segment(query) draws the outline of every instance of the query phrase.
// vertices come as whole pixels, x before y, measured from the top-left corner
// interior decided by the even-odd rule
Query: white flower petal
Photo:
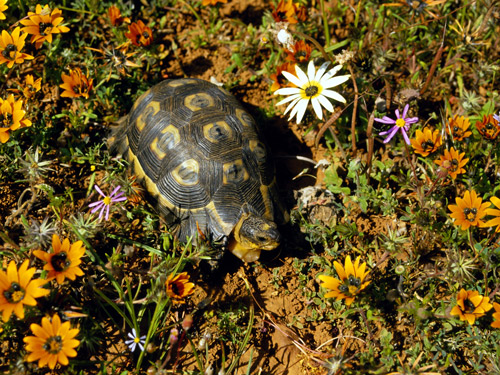
[[[282,71],[282,74],[291,82],[295,85],[299,87],[301,87],[304,83],[297,77],[291,73],[286,71]],[[296,72],[298,68],[301,71],[299,67],[296,66]],[[302,73],[303,75],[303,72]]]
[[[285,114],[287,114],[289,110],[291,110],[298,102],[302,100],[300,97],[295,98],[290,104],[289,104],[284,113]],[[292,111],[293,114],[296,111]]]
[[[300,100],[301,96],[300,94],[295,94],[290,96],[286,98],[285,98],[276,104],[278,106],[289,102],[298,98],[299,98]]]
[[[311,101],[312,105],[317,117],[321,120],[322,120],[322,108],[319,101],[318,102],[318,98],[313,98]]]
[[[322,77],[325,72],[327,68],[330,64],[329,62],[326,62],[322,64],[316,73],[313,79],[314,80],[318,82],[320,82]]]
[[[334,110],[333,106],[331,103],[325,96],[321,95],[317,97],[317,99],[320,103],[326,109],[330,112],[333,112]]]
[[[310,60],[310,61],[307,68],[307,72],[308,80],[311,81],[315,80],[315,72],[316,72],[314,64],[312,60]]]
[[[336,92],[332,90],[323,90],[322,94],[327,97],[331,98],[345,104],[346,102],[345,98],[343,96]]]
[[[350,77],[350,75],[344,75],[342,76],[338,76],[330,78],[327,80],[321,82],[321,85],[325,88],[329,88],[334,87],[343,83],[347,81]]]
[[[302,119],[307,108],[308,101],[304,100],[300,100],[302,101],[299,101],[295,108],[297,111],[297,124],[301,122]]]
[[[337,72],[342,69],[342,65],[337,65],[331,69],[327,72],[325,74],[323,78],[322,76],[322,79],[327,80],[331,78],[336,75]]]
[[[295,68],[298,80],[299,80],[300,84],[293,83],[297,85],[297,86],[301,87],[308,83],[309,81],[308,77],[307,76],[301,69],[298,65],[295,65]]]
[[[284,88],[281,88],[275,91],[274,94],[275,95],[289,95],[296,94],[300,93],[301,89],[294,87],[288,87]]]

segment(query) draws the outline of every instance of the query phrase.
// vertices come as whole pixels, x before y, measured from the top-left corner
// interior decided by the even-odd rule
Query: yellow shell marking
[[[158,159],[162,160],[166,154],[166,153],[159,149],[158,146],[158,137],[156,137],[151,143],[149,146],[152,152],[156,155]]]
[[[177,182],[181,185],[186,186],[191,186],[196,185],[199,181],[199,165],[197,161],[193,159],[190,159],[185,161],[178,166],[171,172],[172,176],[175,180]]]
[[[142,114],[138,117],[136,122],[136,126],[141,133],[146,124],[146,121],[142,119],[147,120],[149,116],[153,116],[160,111],[160,103],[156,101],[152,101],[147,105]]]
[[[184,101],[184,105],[188,108],[193,111],[197,111],[209,107],[214,106],[214,102],[213,97],[205,93],[197,93],[185,97]]]
[[[249,178],[249,174],[243,165],[243,161],[241,159],[233,162],[224,164],[223,167],[223,184],[231,183],[235,183],[245,181]]]
[[[264,201],[266,210],[263,216],[264,218],[272,221],[273,219],[273,209],[270,195],[269,194],[269,189],[266,185],[261,185],[260,188],[261,193],[263,200]]]
[[[248,127],[254,127],[252,118],[247,112],[240,108],[236,108],[235,115],[236,113],[236,116],[240,121],[243,126]]]
[[[150,147],[151,150],[160,160],[163,159],[166,154],[165,150],[170,150],[174,148],[180,141],[180,135],[178,130],[174,125],[169,125],[160,132],[163,134],[160,138],[157,137],[151,142]]]
[[[231,128],[226,122],[222,121],[217,121],[217,122],[205,125],[203,128],[204,137],[213,143],[216,143],[227,140],[232,138],[233,133]]]
[[[263,145],[259,141],[255,140],[250,140],[249,142],[249,146],[250,150],[254,153],[259,163],[263,163],[266,159],[266,151]]]

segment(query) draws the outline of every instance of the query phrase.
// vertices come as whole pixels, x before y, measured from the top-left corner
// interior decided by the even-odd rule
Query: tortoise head
[[[272,250],[278,246],[280,241],[280,235],[277,229],[277,225],[273,222],[262,217],[249,213],[242,215],[242,216],[232,232],[229,239],[228,248],[232,253],[241,259],[246,262],[251,262],[255,261],[259,258],[261,250]]]

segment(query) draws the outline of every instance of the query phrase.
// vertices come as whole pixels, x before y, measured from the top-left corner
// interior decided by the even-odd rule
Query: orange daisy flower
[[[58,86],[65,90],[61,95],[61,97],[74,97],[72,98],[80,97],[89,98],[89,93],[93,87],[93,79],[89,78],[81,72],[80,68],[73,69],[75,70],[70,69],[70,75],[62,74],[62,79],[64,83]]]
[[[202,3],[203,6],[205,6],[209,5],[214,6],[219,3],[227,3],[227,0],[203,0]]]
[[[475,319],[485,315],[485,313],[491,309],[493,305],[489,303],[489,297],[482,296],[476,291],[467,291],[462,288],[459,292],[457,299],[457,305],[453,307],[450,313],[452,315],[458,315],[461,321],[468,321],[469,325],[474,325]]]
[[[287,62],[277,67],[277,72],[270,75],[270,79],[274,81],[271,87],[271,91],[275,91],[279,89],[280,88],[287,86],[288,82],[288,81],[281,72],[286,71],[290,73],[295,73],[295,64]]]
[[[8,9],[7,2],[7,0],[0,0],[0,20],[3,20],[7,18],[3,12]]]
[[[134,45],[139,46],[146,46],[150,45],[153,39],[152,30],[148,27],[140,20],[136,24],[135,22],[128,26],[129,32],[124,34]]]
[[[42,318],[42,325],[35,324],[31,324],[30,328],[34,336],[25,337],[23,340],[26,344],[26,349],[29,353],[27,360],[28,362],[37,361],[40,368],[48,365],[49,369],[54,369],[57,363],[66,366],[69,362],[68,357],[75,357],[78,353],[74,350],[81,342],[75,338],[79,332],[79,329],[75,328],[72,329],[69,321],[62,323],[59,316],[56,313],[50,320],[46,317]]]
[[[295,11],[297,20],[303,22],[305,22],[307,19],[307,7],[303,5],[300,5],[294,4]]]
[[[325,298],[330,298],[334,297],[338,300],[345,299],[347,306],[351,305],[356,295],[365,288],[370,282],[363,282],[370,271],[365,271],[366,267],[366,263],[360,264],[360,257],[358,256],[353,265],[350,256],[347,256],[345,262],[345,268],[337,261],[334,262],[334,266],[340,279],[325,275],[318,276],[318,279],[324,283],[320,286],[332,290],[324,295]]]
[[[495,140],[500,132],[500,123],[494,118],[492,114],[488,115],[484,115],[482,121],[477,121],[475,125],[479,133],[485,138],[489,140]]]
[[[27,34],[20,34],[21,30],[19,27],[16,27],[12,33],[12,35],[5,30],[3,30],[0,39],[0,64],[7,63],[8,68],[12,68],[13,64],[20,64],[27,60],[33,59],[34,57],[25,53],[21,53],[22,48],[24,47]]]
[[[415,134],[416,138],[411,140],[411,144],[415,151],[415,153],[419,154],[425,157],[437,150],[441,146],[442,142],[439,130],[435,129],[433,133],[430,128],[425,128],[423,132],[418,129]]]
[[[491,204],[492,204],[497,208],[487,208],[486,210],[486,214],[488,215],[495,216],[495,218],[488,220],[484,225],[485,227],[489,227],[496,226],[496,228],[495,232],[500,232],[500,199],[493,195],[490,199]]]
[[[292,47],[293,52],[288,50],[285,51],[287,54],[286,60],[291,62],[300,63],[304,63],[309,61],[312,51],[312,47],[303,40],[299,40],[301,41],[296,42]]]
[[[9,97],[5,100],[0,98],[0,142],[3,143],[7,142],[10,137],[10,132],[22,127],[28,127],[32,125],[32,123],[30,120],[23,118],[26,112],[22,109],[23,105],[23,101],[21,100],[16,101],[13,95],[9,95]]]
[[[492,315],[494,319],[495,320],[491,323],[491,327],[496,328],[500,328],[500,304],[495,302],[493,304],[495,311]]]
[[[462,116],[455,115],[453,118],[449,118],[449,123],[446,127],[446,132],[452,136],[454,140],[461,141],[465,138],[469,137],[473,133],[467,129],[470,127],[470,120]]]
[[[47,280],[52,280],[55,278],[59,284],[63,283],[66,277],[71,280],[75,280],[76,276],[83,276],[84,274],[82,270],[78,267],[81,263],[81,258],[85,253],[85,247],[82,246],[83,242],[82,241],[78,241],[72,244],[70,242],[66,237],[61,244],[60,237],[54,234],[52,237],[52,246],[53,252],[47,252],[40,250],[35,250],[33,253],[36,257],[46,262],[46,264],[43,269],[49,271],[48,274]]]
[[[435,163],[443,168],[448,172],[452,179],[457,179],[458,174],[462,174],[467,171],[463,168],[465,166],[469,159],[463,157],[465,156],[465,152],[460,153],[452,147],[450,148],[452,149],[444,151],[444,155],[441,155],[439,160],[435,160]]]
[[[14,261],[10,262],[7,268],[7,272],[0,270],[0,311],[2,311],[3,322],[7,322],[12,314],[14,312],[19,319],[24,319],[24,305],[33,306],[37,305],[35,299],[47,295],[50,291],[41,287],[48,282],[42,279],[31,280],[36,270],[35,268],[28,268],[29,261],[25,260],[18,270]]]
[[[130,23],[130,19],[127,17],[123,17],[119,8],[114,5],[111,5],[108,9],[108,16],[112,25],[115,26],[120,26],[122,23],[127,22],[125,23]]]
[[[447,205],[451,212],[450,217],[455,218],[454,224],[461,227],[462,230],[466,230],[471,226],[484,227],[484,222],[480,220],[486,215],[486,210],[491,204],[487,202],[482,204],[482,198],[478,197],[476,191],[472,190],[470,191],[466,191],[463,198],[457,197],[455,200],[457,204],[455,205]]]
[[[40,91],[41,89],[41,84],[42,78],[38,78],[35,82],[33,75],[29,74],[27,74],[25,79],[25,83],[24,87],[23,92],[24,97],[28,99],[34,96],[36,92]]]
[[[183,300],[194,292],[194,284],[189,281],[189,276],[187,272],[183,272],[175,276],[172,274],[168,276],[166,283],[166,288],[167,294],[172,300],[173,304],[182,304],[186,302]]]
[[[278,5],[271,14],[276,22],[286,22],[292,24],[294,24],[298,22],[296,18],[296,9],[292,1],[293,0],[287,0],[285,3],[285,0],[280,0]]]
[[[63,21],[62,12],[57,8],[51,11],[51,10],[47,4],[43,8],[39,3],[36,6],[35,12],[28,12],[28,18],[20,21],[23,26],[22,31],[31,35],[31,43],[35,43],[36,49],[40,48],[45,41],[52,42],[52,34],[64,33],[70,30],[67,26],[60,25]]]

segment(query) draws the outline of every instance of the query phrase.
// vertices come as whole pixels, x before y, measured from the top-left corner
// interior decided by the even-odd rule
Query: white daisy
[[[144,347],[143,345],[145,344],[146,336],[145,335],[140,337],[137,334],[135,328],[133,328],[131,333],[128,333],[128,338],[129,336],[130,340],[126,340],[125,343],[129,348],[133,353],[138,345],[140,349],[140,350],[144,352]]]
[[[330,70],[326,71],[330,62],[326,62],[321,65],[317,72],[316,71],[313,61],[310,60],[307,71],[307,75],[302,71],[298,65],[295,66],[296,76],[283,70],[282,74],[297,87],[287,87],[279,89],[274,92],[275,95],[290,95],[276,104],[279,105],[291,102],[285,110],[284,114],[291,110],[289,121],[297,114],[297,123],[300,123],[306,110],[309,101],[311,101],[314,110],[318,118],[322,120],[322,110],[321,106],[325,107],[329,112],[333,112],[334,108],[327,98],[333,99],[342,103],[346,103],[345,98],[335,91],[329,89],[345,82],[349,79],[350,75],[345,75],[334,77],[335,75],[343,66],[337,65]]]

